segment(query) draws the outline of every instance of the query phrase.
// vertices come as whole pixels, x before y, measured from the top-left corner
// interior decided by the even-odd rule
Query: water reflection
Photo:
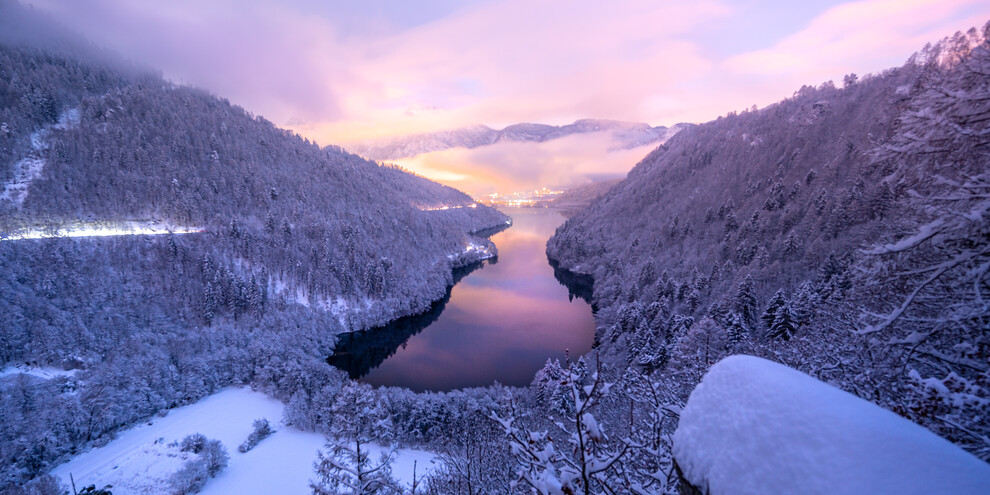
[[[346,333],[339,336],[334,354],[327,358],[328,363],[347,372],[351,379],[361,378],[394,354],[400,347],[404,347],[408,339],[431,325],[440,317],[451,297],[451,286],[444,298],[434,302],[428,310],[419,314],[401,318],[388,325],[363,331]],[[453,271],[453,281],[455,285],[469,274],[483,267],[485,262],[478,262]]]
[[[591,308],[579,283],[570,290],[557,280],[568,280],[566,273],[549,265],[545,253],[545,242],[564,218],[552,209],[506,209],[506,213],[513,217],[514,226],[491,237],[499,249],[498,264],[488,263],[453,287],[446,298],[421,317],[407,318],[380,330],[351,334],[338,344],[339,355],[331,358],[333,364],[371,384],[407,387],[416,391],[441,390],[488,385],[496,381],[510,385],[526,385],[548,358],[563,359],[567,350],[572,357],[586,353],[592,346],[595,329]]]
[[[598,311],[592,302],[593,286],[593,278],[588,275],[572,272],[559,266],[559,263],[555,260],[548,258],[549,263],[553,270],[555,279],[561,284],[567,287],[569,300],[573,300],[576,296],[591,305],[593,312]]]

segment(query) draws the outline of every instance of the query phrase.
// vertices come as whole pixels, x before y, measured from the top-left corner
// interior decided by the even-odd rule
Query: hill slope
[[[455,190],[393,168],[380,166],[333,147],[321,148],[204,91],[174,85],[152,72],[125,64],[58,29],[34,11],[7,0],[0,3],[0,273],[0,365],[16,362],[80,369],[78,373],[41,378],[22,372],[0,376],[0,489],[42,472],[54,462],[160,410],[193,401],[231,383],[250,383],[286,400],[295,392],[339,384],[342,378],[323,363],[340,331],[370,327],[424,309],[445,295],[453,268],[494,252],[493,246],[470,233],[504,223],[508,218]],[[17,232],[153,222],[203,231],[180,235],[12,240]],[[466,250],[477,243],[489,249]]]
[[[602,350],[615,362],[630,363],[672,379],[686,395],[709,365],[728,353],[752,353],[781,361],[908,416],[987,459],[990,455],[985,418],[990,406],[990,320],[988,271],[990,219],[988,123],[990,119],[990,49],[986,29],[957,35],[923,51],[902,67],[860,80],[848,75],[842,90],[827,82],[818,88],[805,87],[786,100],[758,111],[735,114],[681,132],[638,164],[623,181],[561,227],[548,243],[548,255],[566,268],[593,276]]]

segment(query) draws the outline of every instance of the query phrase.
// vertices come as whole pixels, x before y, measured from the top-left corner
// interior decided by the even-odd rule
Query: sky
[[[565,124],[580,118],[606,118],[668,126],[680,122],[704,122],[733,111],[764,106],[789,96],[802,85],[841,80],[848,73],[866,74],[899,65],[927,43],[990,21],[990,3],[985,0],[666,0],[415,0],[25,0],[96,42],[160,70],[173,81],[202,87],[323,145],[346,143],[357,139],[424,132],[481,124],[498,128],[516,122]]]

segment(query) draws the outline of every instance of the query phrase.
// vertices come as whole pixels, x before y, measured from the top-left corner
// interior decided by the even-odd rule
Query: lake
[[[590,293],[589,280],[552,267],[545,253],[546,241],[565,218],[555,209],[503,208],[503,212],[512,217],[513,226],[490,237],[500,251],[498,258],[458,270],[455,274],[455,283],[445,299],[436,302],[426,313],[401,319],[385,327],[342,335],[335,352],[327,361],[348,372],[352,377],[377,386],[401,386],[417,391],[441,391],[499,383],[520,386],[527,385],[548,358],[564,361],[566,353],[575,358],[588,352],[594,340],[595,326],[591,307],[586,299]]]

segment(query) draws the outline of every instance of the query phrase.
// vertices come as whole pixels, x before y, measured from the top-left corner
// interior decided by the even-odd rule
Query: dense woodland
[[[599,329],[596,351],[571,363],[548,362],[527,389],[485,388],[422,394],[355,383],[326,363],[338,334],[427,309],[444,296],[468,242],[487,243],[469,233],[505,222],[505,216],[482,206],[429,211],[433,206],[469,206],[471,198],[451,189],[330,147],[322,149],[204,91],[177,86],[145,70],[128,65],[69,35],[27,36],[23,33],[54,32],[43,18],[10,2],[0,2],[0,66],[0,182],[9,183],[24,156],[45,160],[22,202],[0,199],[0,232],[85,221],[152,220],[204,228],[205,233],[148,237],[0,241],[0,366],[15,362],[75,369],[75,373],[46,380],[22,373],[0,378],[0,493],[58,493],[45,471],[83,449],[108,442],[120,429],[233,384],[248,384],[286,402],[286,423],[330,437],[313,477],[313,493],[332,493],[354,485],[356,470],[375,494],[404,490],[357,449],[368,441],[425,447],[440,454],[440,467],[415,493],[674,493],[677,487],[670,442],[683,401],[704,372],[722,356],[742,352],[778,360],[909,417],[983,458],[990,459],[986,420],[990,407],[989,302],[990,126],[990,25],[925,48],[900,69],[799,90],[787,101],[686,128],[643,160],[624,180],[562,226],[547,247],[554,264],[591,276]]]
[[[78,221],[110,224],[127,220],[154,220],[166,225],[201,227],[203,234],[0,241],[0,362],[80,369],[72,377],[46,381],[22,374],[0,379],[0,487],[28,479],[82,448],[108,440],[115,431],[167,408],[191,402],[229,384],[250,383],[289,399],[300,385],[284,381],[340,383],[323,359],[332,352],[336,333],[373,326],[426,308],[446,294],[455,267],[475,260],[464,252],[468,245],[490,243],[469,233],[505,223],[507,217],[482,205],[438,211],[429,208],[474,204],[464,193],[330,147],[323,149],[204,91],[175,85],[150,72],[121,63],[82,40],[52,30],[41,15],[4,1],[0,14],[0,183],[10,183],[23,156],[36,156],[45,163],[39,176],[29,183],[23,201],[0,199],[0,232],[7,234],[38,226],[54,230]],[[20,32],[55,34],[20,36]]]
[[[919,422],[987,461],[990,457],[987,416],[990,411],[990,174],[990,24],[925,47],[902,67],[862,78],[846,75],[841,89],[831,82],[798,90],[793,97],[768,107],[735,113],[683,131],[645,158],[622,183],[563,225],[548,244],[548,255],[566,268],[593,276],[603,360],[636,365],[645,373],[671,380],[683,399],[713,363],[731,353],[749,353],[780,361]]]

